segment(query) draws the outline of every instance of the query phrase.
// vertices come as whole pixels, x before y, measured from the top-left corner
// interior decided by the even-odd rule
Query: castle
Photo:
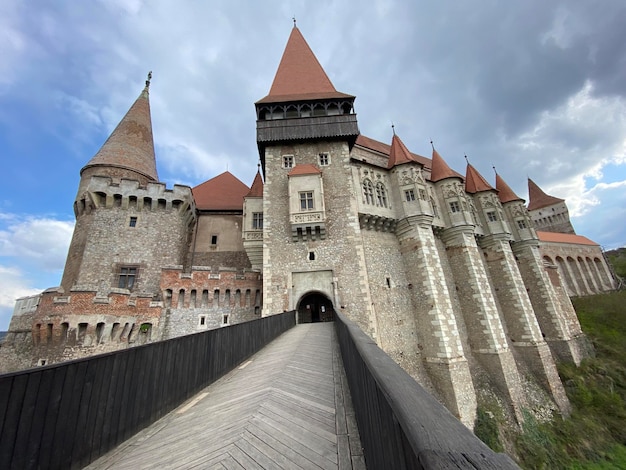
[[[564,413],[570,408],[554,360],[578,363],[589,353],[569,297],[614,289],[614,280],[598,245],[574,233],[564,201],[547,195],[530,181],[530,206],[513,192],[499,174],[493,186],[469,163],[464,176],[452,170],[434,148],[430,159],[411,152],[394,132],[389,146],[360,134],[352,95],[337,92],[301,34],[294,25],[269,94],[256,103],[257,137],[261,166],[250,188],[227,171],[193,188],[177,185],[168,190],[157,176],[149,103],[149,82],[96,155],[82,168],[74,207],[76,224],[60,286],[17,301],[9,332],[0,352],[3,371],[43,365],[241,322],[294,309],[299,322],[332,320],[335,309],[347,314],[399,364],[469,426],[473,424],[481,390],[493,390],[519,418],[528,398],[529,378]]]

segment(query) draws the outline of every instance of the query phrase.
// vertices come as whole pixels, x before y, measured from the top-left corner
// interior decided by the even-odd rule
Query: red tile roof
[[[431,181],[436,182],[447,178],[454,177],[459,177],[463,179],[459,174],[452,170],[433,147],[432,160]]]
[[[196,207],[200,210],[243,210],[243,198],[251,191],[248,187],[228,171],[223,173],[193,188],[192,192],[196,203]]]
[[[288,174],[288,176],[306,175],[315,174],[322,174],[321,170],[312,164],[301,164],[295,166]]]
[[[146,87],[93,158],[89,161],[81,171],[94,166],[109,166],[132,170],[145,176],[154,181],[158,181],[152,131],[148,87]]]
[[[519,200],[524,201],[523,199],[516,195],[513,191],[501,177],[496,173],[496,188],[499,192],[498,195],[500,200],[503,204],[508,202],[515,201]]]
[[[537,234],[540,241],[545,242],[559,243],[578,244],[585,245],[600,246],[598,244],[587,238],[583,236],[579,235],[560,233],[551,232],[537,231]]]
[[[552,196],[548,195],[541,190],[538,185],[528,178],[529,200],[528,210],[533,210],[543,208],[552,205],[564,202],[564,199],[557,198]]]
[[[263,197],[263,181],[259,170],[257,173],[255,177],[252,185],[246,197]]]
[[[392,168],[397,165],[410,162],[420,163],[407,148],[400,138],[394,133],[389,153],[388,168]]]
[[[357,138],[355,144],[362,147],[378,152],[387,156],[390,156],[391,150],[391,146],[365,136],[361,134]],[[431,160],[427,158],[417,154],[411,153],[412,158],[416,161],[421,164],[426,168],[431,169]]]
[[[472,165],[468,163],[467,165],[465,187],[466,192],[473,194],[479,192],[484,191],[495,190],[476,169]]]
[[[341,93],[336,90],[298,28],[294,26],[290,35],[269,93],[269,94],[256,103],[272,102],[295,101],[317,99],[342,98],[354,96]]]

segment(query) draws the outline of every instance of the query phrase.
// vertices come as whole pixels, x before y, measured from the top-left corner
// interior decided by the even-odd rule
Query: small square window
[[[294,157],[290,155],[286,155],[288,156],[283,156],[283,168],[292,168],[294,165]]]
[[[127,290],[132,290],[136,280],[137,272],[137,267],[120,267],[120,271],[118,277],[118,288],[129,289]]]
[[[328,166],[329,164],[329,154],[327,153],[320,153],[319,156],[319,162],[320,166]]]
[[[458,202],[459,201],[451,201],[453,202],[449,202],[450,209],[452,213],[460,212],[460,206]]]
[[[415,195],[414,190],[410,189],[411,190],[405,190],[405,197],[407,202],[410,202],[415,201]]]
[[[494,222],[498,220],[497,217],[496,212],[492,211],[488,211],[486,214],[489,222]]]
[[[527,227],[525,221],[520,219],[521,220],[517,220],[517,224],[519,229],[526,229]]]
[[[300,209],[303,210],[310,210],[314,209],[313,196],[313,192],[301,192],[300,195]]]
[[[216,235],[212,235],[211,238],[211,245],[217,245],[218,236]]]
[[[137,217],[133,216],[131,216],[129,220],[129,227],[136,227],[137,221]]]

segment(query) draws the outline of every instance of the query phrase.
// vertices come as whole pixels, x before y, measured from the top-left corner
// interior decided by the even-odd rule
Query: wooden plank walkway
[[[205,389],[186,403],[87,467],[91,470],[160,468],[158,470],[207,468],[220,469],[366,469],[333,322],[298,325],[278,338],[233,371]]]

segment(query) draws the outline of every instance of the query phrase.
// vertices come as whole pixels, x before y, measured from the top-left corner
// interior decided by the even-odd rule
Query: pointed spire
[[[525,201],[517,195],[500,176],[496,171],[496,188],[499,192],[498,193],[499,198],[502,204],[509,202],[516,201]],[[495,172],[495,166],[494,169]]]
[[[467,193],[474,194],[482,191],[495,190],[485,179],[468,161],[467,164],[466,174],[465,189]],[[465,157],[467,161],[467,156],[465,156]]]
[[[394,129],[389,155],[388,164],[387,168],[390,169],[396,166],[404,163],[413,162],[418,163],[422,165],[413,155],[408,149],[397,134],[396,134]]]
[[[530,178],[528,178],[529,200],[528,210],[533,210],[564,202],[564,199],[557,198],[549,195],[542,191],[537,184],[533,182]]]
[[[435,182],[448,178],[453,177],[460,177],[462,180],[462,177],[451,169],[444,160],[434,148],[433,146],[432,158],[431,175],[430,181]]]
[[[336,90],[322,67],[299,30],[294,24],[269,93],[266,97],[257,103],[293,101],[305,99],[318,99],[352,97]]]
[[[263,197],[263,182],[260,171],[260,164],[252,185],[246,197]]]
[[[93,158],[81,169],[81,174],[89,168],[98,168],[104,175],[108,175],[112,168],[127,170],[128,174],[123,176],[132,179],[146,179],[150,181],[158,181],[150,112],[149,94],[148,90],[151,76],[150,72],[144,89],[103,145]],[[110,174],[120,177],[120,171],[114,171]]]

